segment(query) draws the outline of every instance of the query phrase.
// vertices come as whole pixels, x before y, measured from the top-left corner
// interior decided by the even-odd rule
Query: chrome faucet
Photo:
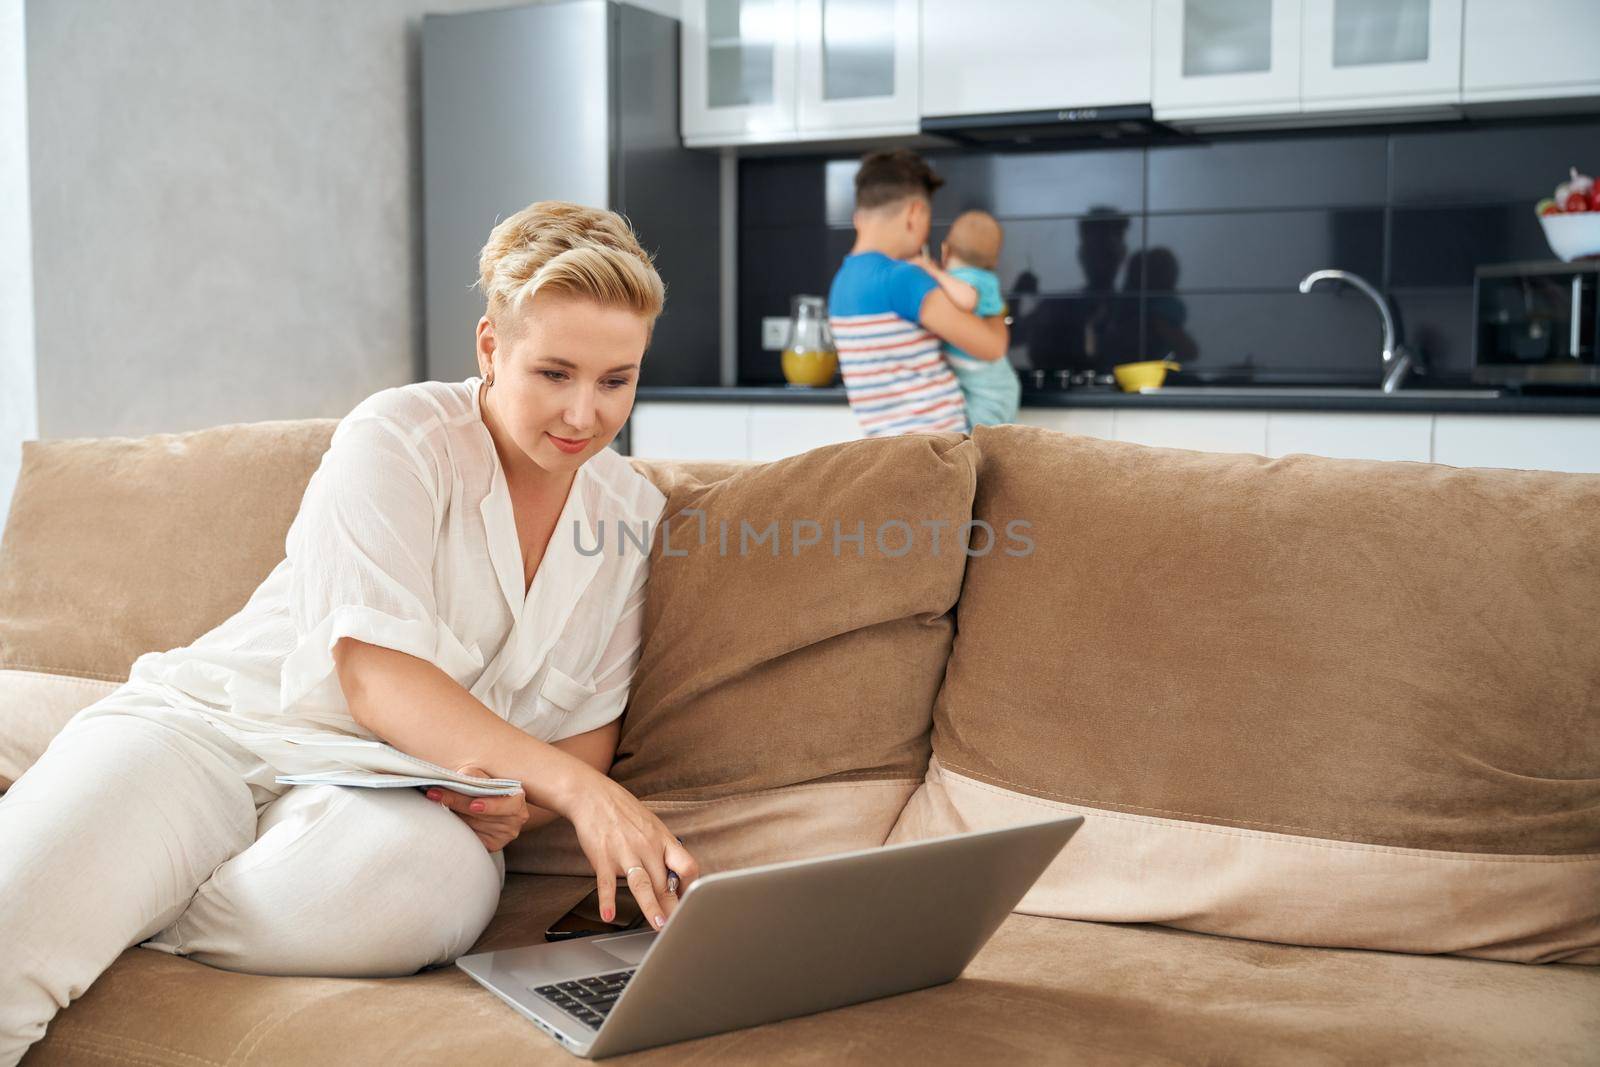
[[[1387,301],[1379,291],[1362,277],[1347,271],[1335,269],[1313,271],[1298,283],[1301,294],[1309,293],[1314,285],[1323,280],[1345,283],[1364,293],[1377,307],[1383,327],[1382,365],[1383,369],[1381,391],[1386,394],[1395,392],[1408,372],[1414,370],[1420,372],[1424,369],[1416,356],[1397,339],[1394,318]]]

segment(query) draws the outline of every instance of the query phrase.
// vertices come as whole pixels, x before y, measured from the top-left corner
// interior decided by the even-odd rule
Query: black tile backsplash
[[[1529,204],[1549,195],[1573,165],[1590,175],[1600,163],[1600,119],[1593,115],[1564,121],[1545,121],[1458,130],[1396,131],[1391,138],[1391,204],[1429,206],[1447,203],[1516,201]]]
[[[1151,270],[1146,266],[1147,284],[1181,291],[1293,289],[1308,272],[1323,268],[1343,268],[1375,281],[1381,276],[1383,264],[1383,213],[1382,209],[1349,208],[1316,210],[1150,215],[1147,230],[1148,250],[1167,249],[1175,259],[1176,286],[1163,277],[1150,278]]]
[[[1012,294],[1014,320],[1009,357],[1018,368],[1072,369],[1098,365],[1108,366],[1137,359],[1140,348],[1140,297],[1111,294],[1071,297],[1034,297]]]
[[[1141,148],[1046,151],[955,150],[926,153],[946,182],[935,197],[931,243],[936,247],[962,209],[983,208],[999,217],[1007,232],[999,273],[1016,317],[1010,360],[1020,368],[1108,369],[1117,362],[1171,355],[1185,364],[1180,380],[1377,383],[1381,329],[1372,304],[1356,292],[1320,286],[1303,296],[1296,285],[1311,270],[1335,266],[1359,273],[1390,294],[1407,343],[1423,352],[1433,385],[1459,383],[1470,377],[1473,271],[1478,264],[1552,258],[1532,209],[1574,165],[1592,174],[1600,165],[1600,115],[1567,118],[1227,136]],[[778,157],[740,160],[739,341],[741,383],[781,383],[778,355],[760,348],[760,318],[787,315],[794,293],[826,294],[833,273],[854,242],[850,224],[856,158]]]
[[[1396,286],[1471,286],[1477,264],[1546,259],[1553,257],[1532,207],[1535,197],[1512,203],[1432,208],[1395,208],[1391,214],[1391,267],[1389,283]],[[1600,142],[1594,152],[1600,156]]]
[[[977,152],[938,155],[935,167],[947,183],[934,195],[934,221],[947,223],[968,208],[983,208],[1001,218],[1046,217],[1066,215],[1085,215],[1098,210],[1134,215],[1144,210],[1144,151],[1135,149],[1068,152],[1043,152],[1004,154]]]
[[[1266,140],[1255,139],[1150,148],[1148,152],[1149,210],[1153,212],[1310,208],[1328,205],[1384,205],[1386,201],[1386,137],[1380,134],[1346,135],[1336,136],[1299,136]]]
[[[1006,237],[997,271],[1012,291],[1060,295],[1127,290],[1137,294],[1140,286],[1129,279],[1130,257],[1143,246],[1143,219],[1117,214],[1069,218],[1014,219],[1005,223]],[[937,250],[949,231],[949,222],[934,225],[929,242]]]
[[[1289,382],[1377,383],[1380,373],[1381,325],[1371,302],[1354,290],[1319,291],[1307,296],[1294,292],[1260,292],[1173,294],[1145,300],[1146,342],[1151,359],[1169,356],[1184,364],[1186,379],[1232,383],[1266,378]]]

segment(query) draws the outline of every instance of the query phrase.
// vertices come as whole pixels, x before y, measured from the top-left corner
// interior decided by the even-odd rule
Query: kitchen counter
[[[1349,395],[1285,395],[1264,387],[1260,395],[1249,395],[1244,387],[1229,387],[1212,394],[1199,389],[1177,393],[1130,394],[1107,389],[1023,390],[1023,408],[1063,408],[1161,410],[1265,410],[1284,411],[1574,415],[1600,415],[1600,395],[1570,396],[1519,396],[1477,397],[1435,396],[1403,390],[1387,396],[1371,391],[1349,389]],[[684,387],[667,386],[639,387],[637,401],[709,402],[803,404],[845,404],[847,394],[842,386],[817,388],[775,385],[722,387],[706,386]]]

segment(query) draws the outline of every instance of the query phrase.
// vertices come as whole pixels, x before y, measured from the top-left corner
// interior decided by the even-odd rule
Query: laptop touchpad
[[[591,945],[602,949],[608,954],[630,965],[636,965],[643,959],[655,938],[654,933],[641,933],[592,940]]]

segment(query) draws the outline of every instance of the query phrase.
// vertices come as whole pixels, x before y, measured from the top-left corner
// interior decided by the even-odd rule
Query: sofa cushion
[[[663,525],[654,532],[641,654],[612,775],[657,811],[690,847],[705,870],[880,845],[927,768],[931,706],[948,657],[964,556],[951,546],[952,530],[969,519],[975,479],[975,450],[963,435],[945,433],[849,442],[767,464],[640,464],[668,496]],[[588,871],[568,823],[558,822],[519,841],[507,854],[510,870],[576,875]]]
[[[1036,547],[1025,557],[994,553],[969,561],[949,671],[935,707],[934,763],[892,841],[1066,813],[1085,813],[1087,824],[1022,904],[1022,910],[1071,918],[1161,922],[1196,930],[1295,943],[1474,955],[1506,960],[1600,962],[1600,626],[1600,477],[1403,463],[1207,454],[1110,442],[1021,427],[981,427],[973,434],[982,456],[975,518],[1029,518]]]
[[[79,698],[93,702],[93,686],[49,683],[54,678],[120,683],[139,654],[186,645],[233,614],[284,555],[284,538],[308,481],[329,441],[337,420],[314,419],[246,424],[135,438],[74,439],[24,442],[21,468],[0,548],[0,736],[0,776],[13,780],[32,763]]]
[[[1123,926],[1011,915],[955,983],[621,1057],[617,1064],[1011,1063],[1318,1063],[1589,1064],[1600,1041],[1600,971],[1264,944],[1147,926]],[[133,948],[55,1019],[26,1060],[29,1067],[108,1062],[170,1067],[338,1062],[350,1065],[473,1061],[570,1066],[572,1056],[453,966],[399,979],[363,980],[256,976],[227,972],[149,949]],[[588,880],[510,875],[497,914],[474,951],[538,943],[546,926],[590,890]]]
[[[53,738],[77,712],[112,692],[119,686],[116,682],[54,674],[46,672],[0,669],[0,791],[7,790],[40,756]]]

